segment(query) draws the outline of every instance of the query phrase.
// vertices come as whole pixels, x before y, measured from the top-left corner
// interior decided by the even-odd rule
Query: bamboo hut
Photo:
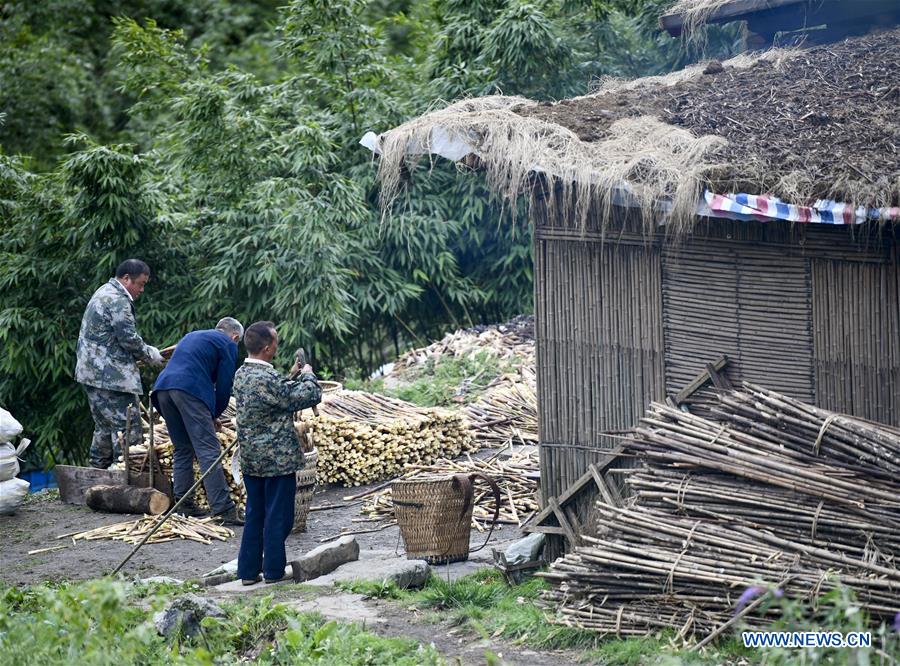
[[[382,194],[387,204],[398,194],[401,168],[436,154],[481,169],[497,196],[511,200],[525,193],[535,226],[535,303],[542,497],[556,497],[616,443],[615,433],[633,426],[650,402],[676,395],[708,364],[725,355],[730,381],[751,381],[822,407],[900,426],[900,277],[896,224],[900,217],[900,92],[895,73],[900,70],[900,30],[894,28],[807,49],[775,50],[697,65],[667,76],[605,83],[590,95],[552,104],[501,96],[464,100],[362,141],[379,155]]]

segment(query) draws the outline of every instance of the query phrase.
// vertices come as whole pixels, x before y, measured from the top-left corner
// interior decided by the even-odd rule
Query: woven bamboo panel
[[[824,408],[895,425],[900,425],[900,284],[896,260],[879,264],[824,260],[812,261],[817,400],[816,404]]]
[[[663,288],[666,349],[666,384],[670,395],[678,392],[703,370],[703,363],[712,363],[723,354],[729,357],[728,376],[734,382],[747,380],[808,402],[814,401],[811,286],[809,262],[805,258],[785,256],[775,248],[732,245],[725,241],[712,240],[681,247],[668,247],[663,252]]]

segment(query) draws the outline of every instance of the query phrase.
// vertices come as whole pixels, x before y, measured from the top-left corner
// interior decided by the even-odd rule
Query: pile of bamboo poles
[[[662,404],[652,404],[627,443],[624,452],[637,458],[641,465],[624,473],[631,495],[629,508],[616,508],[600,502],[596,505],[596,533],[584,537],[586,543],[556,562],[546,575],[553,585],[545,599],[559,609],[558,622],[588,627],[604,633],[639,634],[661,626],[681,628],[680,637],[721,627],[733,615],[736,599],[748,588],[760,584],[810,602],[840,581],[854,590],[862,607],[878,620],[893,616],[900,587],[900,571],[893,562],[900,551],[900,488],[894,468],[900,458],[900,430],[837,414],[746,383],[738,390],[720,393],[708,419]],[[773,608],[768,617],[746,618],[746,623],[763,626],[778,610]]]
[[[325,397],[319,407],[319,417],[305,411],[301,417],[307,423],[318,452],[318,483],[333,483],[349,486],[356,486],[398,476],[410,465],[424,465],[440,458],[474,450],[477,446],[464,420],[459,414],[441,409],[418,407],[410,403],[380,395],[356,391],[342,391]]]
[[[149,539],[146,543],[162,543],[179,540],[190,540],[208,544],[215,540],[223,541],[235,535],[232,530],[211,522],[211,518],[200,519],[182,516],[176,513],[171,515],[162,526]],[[159,516],[146,516],[142,518],[100,527],[86,531],[61,535],[56,539],[71,538],[74,544],[80,540],[89,541],[107,539],[123,541],[133,545],[139,543],[157,524]]]
[[[509,378],[488,392],[475,402],[465,407],[463,411],[472,428],[475,437],[481,446],[507,446],[512,443],[536,445],[538,440],[536,384],[533,366],[529,368],[523,366],[517,375]]]
[[[498,523],[523,526],[539,508],[536,497],[538,462],[537,451],[531,447],[520,447],[500,451],[488,458],[474,458],[468,455],[462,460],[439,459],[428,465],[412,465],[399,479],[406,480],[442,479],[452,475],[480,473],[490,477],[497,483],[501,492],[501,502]],[[476,477],[472,527],[482,532],[489,526],[494,513],[494,502],[492,493],[486,483]],[[393,519],[394,515],[390,486],[373,494],[363,503],[362,512],[372,521]]]
[[[674,628],[681,639],[693,633],[707,634],[728,621],[736,610],[737,601],[746,590],[758,586],[768,587],[773,593],[811,601],[836,585],[838,571],[842,582],[856,590],[860,606],[876,617],[894,616],[900,584],[900,570],[782,538],[768,530],[679,516],[637,506],[629,510],[597,503],[597,537],[585,536],[586,544],[555,562],[550,570],[542,575],[553,585],[544,598],[558,608],[557,622],[593,629],[604,634],[639,635],[665,628]],[[751,627],[762,627],[778,613],[774,606],[769,617],[751,613],[743,621]]]
[[[500,358],[509,360],[517,359],[530,368],[535,366],[534,321],[533,316],[521,316],[503,324],[477,327],[459,330],[449,333],[441,340],[424,347],[411,350],[401,356],[394,365],[394,370],[399,372],[429,363],[439,364],[443,357],[472,356],[481,352],[487,352]]]

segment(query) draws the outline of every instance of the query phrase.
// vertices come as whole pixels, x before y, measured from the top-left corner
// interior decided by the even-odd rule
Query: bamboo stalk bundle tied
[[[306,412],[301,416],[308,426],[318,452],[318,482],[355,486],[395,477],[402,473],[407,465],[428,464],[442,457],[473,451],[477,446],[464,419],[457,413],[435,408],[421,408],[409,403],[385,396],[358,391],[342,391],[325,397],[319,407],[319,417]]]
[[[747,383],[738,390],[719,392],[704,418],[664,404],[652,403],[626,444],[625,453],[636,458],[640,466],[625,472],[624,479],[630,493],[629,506],[620,509],[598,501],[591,535],[584,535],[585,543],[554,563],[545,576],[553,585],[543,600],[557,610],[553,622],[622,635],[640,634],[665,626],[677,628],[679,638],[715,631],[732,617],[738,599],[745,590],[760,585],[808,602],[840,582],[854,590],[861,606],[876,622],[893,617],[900,586],[900,572],[895,563],[900,547],[900,486],[896,472],[900,454],[900,430],[825,410]],[[756,609],[741,620],[752,627],[764,627],[778,614],[775,606],[764,615]]]

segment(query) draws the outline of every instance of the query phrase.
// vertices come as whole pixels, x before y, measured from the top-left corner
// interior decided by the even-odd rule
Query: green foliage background
[[[91,426],[84,396],[73,380],[74,348],[84,304],[122,258],[143,257],[154,271],[149,287],[137,304],[139,329],[149,343],[164,346],[228,313],[246,322],[269,318],[278,324],[286,352],[303,343],[326,374],[366,375],[389,356],[442,334],[447,328],[497,321],[532,308],[531,230],[521,211],[502,210],[489,196],[480,178],[459,174],[451,164],[435,164],[429,175],[415,173],[412,191],[386,223],[378,209],[373,157],[357,143],[366,130],[382,131],[428,109],[435,101],[498,92],[551,100],[584,93],[599,76],[641,76],[668,71],[696,57],[654,28],[664,0],[297,0],[282,8],[283,0],[21,0],[0,4],[0,403],[25,424],[37,465],[84,460]],[[715,55],[736,49],[735,32],[719,31],[708,42]]]

